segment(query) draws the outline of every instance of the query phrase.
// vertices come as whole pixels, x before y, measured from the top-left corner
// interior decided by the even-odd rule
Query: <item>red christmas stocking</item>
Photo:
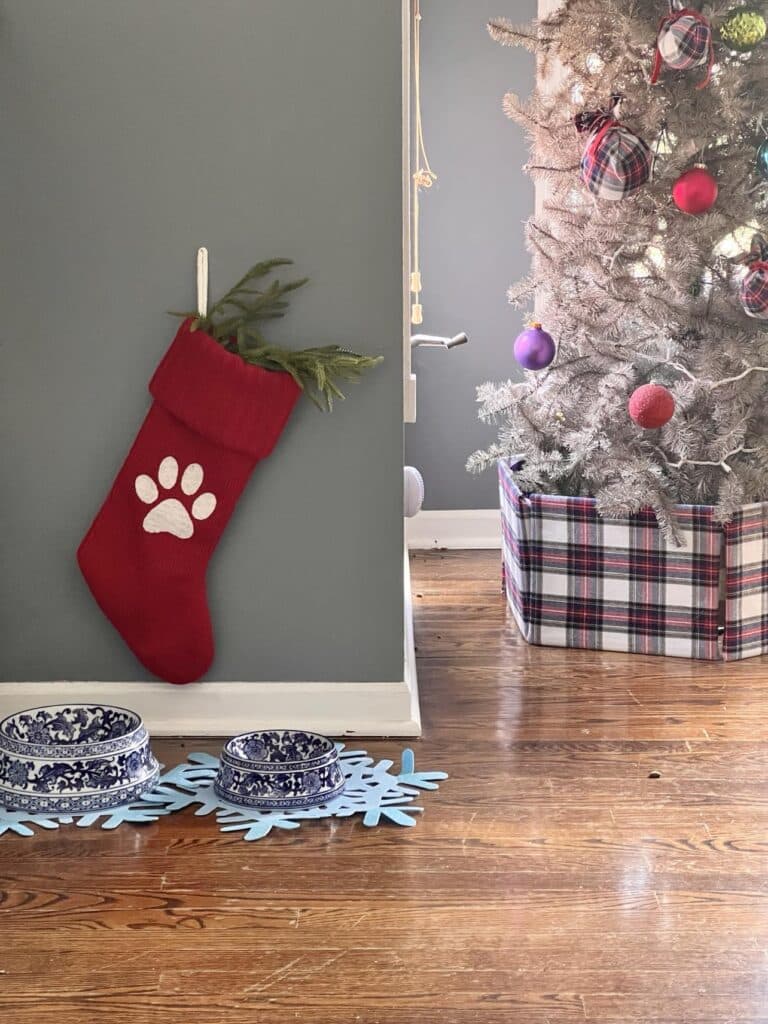
[[[256,462],[271,453],[301,391],[290,375],[246,364],[203,332],[191,330],[185,321],[149,383],[154,402],[104,504],[77,551],[80,568],[98,604],[146,669],[171,683],[188,683],[201,677],[211,665],[214,649],[205,585],[207,563]]]

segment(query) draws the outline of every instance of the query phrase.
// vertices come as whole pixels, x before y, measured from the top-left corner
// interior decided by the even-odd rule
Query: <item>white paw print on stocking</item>
[[[138,475],[134,483],[136,494],[143,503],[153,506],[143,520],[143,529],[149,533],[168,533],[180,539],[190,539],[194,533],[194,522],[208,519],[214,512],[217,503],[215,495],[209,492],[198,494],[203,482],[204,472],[199,463],[192,463],[187,466],[181,478],[181,489],[184,495],[193,498],[190,511],[179,499],[167,497],[157,503],[160,496],[158,485],[164,490],[170,490],[175,487],[179,474],[179,464],[173,456],[165,456],[159,465],[157,481],[145,474]]]

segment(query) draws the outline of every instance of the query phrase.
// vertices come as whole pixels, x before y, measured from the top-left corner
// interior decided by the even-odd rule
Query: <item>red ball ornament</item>
[[[657,384],[647,384],[637,388],[630,397],[628,407],[630,417],[636,424],[645,429],[656,429],[666,424],[672,417],[675,411],[675,400],[667,388]]]
[[[672,191],[673,199],[677,207],[683,212],[694,215],[699,215],[711,209],[718,197],[718,186],[714,177],[709,173],[704,165],[698,164],[681,175],[674,184]]]

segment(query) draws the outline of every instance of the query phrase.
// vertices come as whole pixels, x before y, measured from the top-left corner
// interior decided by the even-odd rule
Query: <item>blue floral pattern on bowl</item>
[[[122,708],[94,705],[59,705],[26,710],[10,716],[0,722],[0,749],[36,757],[70,757],[74,745],[78,746],[78,756],[88,757],[133,750],[148,735],[137,713]]]
[[[123,708],[97,705],[74,704],[38,708],[16,713],[0,722],[0,804],[10,809],[67,813],[115,807],[139,797],[154,786],[159,774],[159,766],[150,749],[148,735],[138,714]]]
[[[241,806],[260,808],[305,808],[323,805],[343,793],[345,781],[339,762],[338,751],[333,741],[319,734],[295,730],[267,730],[237,735],[225,744],[214,786],[216,794],[222,799]]]

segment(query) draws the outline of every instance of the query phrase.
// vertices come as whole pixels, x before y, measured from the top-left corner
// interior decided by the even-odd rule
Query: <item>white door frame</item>
[[[412,94],[412,27],[413,5],[412,0],[401,0],[402,4],[402,204],[403,226],[402,248],[403,256],[403,326],[402,330],[403,360],[403,417],[405,423],[413,423],[416,419],[416,377],[412,372],[411,349],[411,324],[410,317],[412,297],[410,290],[411,230],[411,186]]]

